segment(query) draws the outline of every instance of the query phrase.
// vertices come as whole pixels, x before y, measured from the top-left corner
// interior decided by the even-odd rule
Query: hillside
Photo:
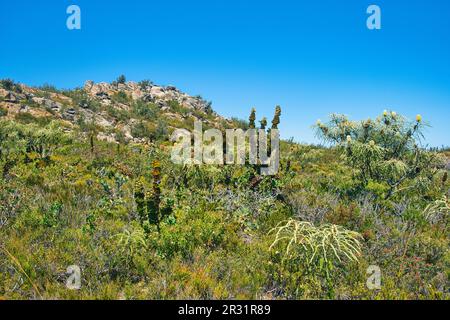
[[[331,147],[298,144],[290,141],[281,141],[281,166],[276,176],[261,176],[260,165],[182,166],[171,162],[169,135],[174,128],[192,128],[195,120],[202,120],[205,128],[253,128],[261,119],[263,130],[273,130],[285,116],[279,108],[270,127],[254,110],[247,121],[221,118],[203,98],[190,96],[171,86],[157,86],[148,81],[132,83],[121,77],[113,83],[86,82],[83,88],[63,91],[50,86],[36,88],[6,80],[0,81],[0,299],[448,299],[450,266],[449,239],[450,187],[448,150],[427,150],[420,146],[421,133],[426,124],[419,114],[412,120],[387,109],[378,118],[353,121],[344,115],[332,114],[329,121],[315,124],[316,134]],[[74,266],[81,271],[79,287],[70,282]]]
[[[97,84],[87,80],[83,88],[72,90],[58,90],[51,86],[32,88],[25,85],[7,81],[0,91],[0,109],[5,119],[15,119],[23,117],[36,118],[41,122],[58,118],[68,131],[75,127],[89,127],[96,128],[98,139],[113,142],[122,141],[139,143],[158,138],[175,128],[182,128],[193,127],[194,120],[201,120],[206,127],[231,128],[237,124],[218,115],[211,109],[211,103],[206,101],[200,96],[193,97],[181,92],[175,86],[158,86],[149,81],[142,81],[138,83],[123,81],[118,82]]]

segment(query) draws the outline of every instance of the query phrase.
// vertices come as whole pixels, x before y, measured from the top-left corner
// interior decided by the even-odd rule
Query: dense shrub
[[[133,102],[132,109],[133,107],[133,112],[137,117],[141,117],[146,120],[155,120],[155,119],[158,114],[158,108],[155,104],[151,103],[145,103],[144,101],[140,100],[135,100],[137,101]]]
[[[127,93],[123,91],[119,91],[112,96],[112,100],[118,103],[126,104],[126,103],[130,102],[130,98],[127,94]]]
[[[150,139],[153,137],[153,132],[149,127],[147,124],[142,121],[138,121],[131,129],[131,133],[133,137],[141,138]]]
[[[412,187],[426,190],[432,182],[432,178],[443,165],[442,159],[437,153],[429,152],[419,145],[422,135],[423,124],[421,115],[417,115],[416,121],[410,122],[404,117],[393,112],[385,112],[375,120],[351,121],[345,116],[335,114],[331,116],[331,121],[327,124],[317,123],[318,135],[326,141],[336,144],[342,149],[346,162],[357,170],[356,175],[364,187],[374,188],[387,198],[400,191]]]
[[[125,75],[120,75],[116,80],[117,83],[120,84],[124,84],[126,83],[126,79]]]
[[[0,87],[4,89],[9,91],[13,91],[18,93],[22,93],[22,89],[21,86],[17,83],[10,79],[4,79],[0,80]]]
[[[88,109],[93,110],[91,111],[95,112],[99,111],[101,106],[99,102],[94,99],[90,98],[84,89],[82,89],[76,88],[78,89],[71,90],[67,90],[62,93],[68,97],[72,98],[74,105],[75,105],[81,108]]]

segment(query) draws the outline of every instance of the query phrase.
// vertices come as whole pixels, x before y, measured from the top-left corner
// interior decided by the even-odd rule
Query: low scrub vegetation
[[[131,109],[140,119],[131,129],[136,137],[153,135],[152,143],[107,142],[95,140],[95,127],[81,126],[68,129],[61,119],[44,124],[0,118],[0,298],[13,299],[314,299],[448,299],[449,247],[448,219],[450,210],[448,171],[444,166],[449,157],[444,152],[424,150],[420,143],[423,121],[419,115],[412,123],[396,113],[386,112],[376,119],[359,122],[334,114],[329,123],[317,123],[318,135],[332,144],[328,147],[297,144],[291,141],[281,142],[281,168],[276,176],[259,176],[258,166],[185,166],[172,164],[167,146],[168,126],[161,117],[150,123],[146,121],[159,114],[156,107],[137,100]],[[81,290],[68,290],[66,268],[77,264],[81,269]],[[366,269],[373,264],[381,269],[381,287],[368,289]],[[81,91],[71,93],[75,103],[95,111],[96,105]],[[249,122],[239,121],[242,127],[268,126],[266,118],[258,122],[253,112]],[[280,124],[281,108],[277,110],[271,127],[275,128]],[[128,96],[119,94],[113,98],[119,102],[127,102]],[[178,104],[172,103],[173,112],[185,112]]]

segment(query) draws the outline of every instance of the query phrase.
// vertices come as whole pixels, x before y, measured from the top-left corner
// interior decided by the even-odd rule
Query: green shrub
[[[139,82],[138,83],[138,84],[141,90],[144,90],[153,85],[153,82],[149,80],[143,80]]]
[[[79,107],[92,110],[94,112],[96,112],[100,110],[101,104],[97,101],[89,96],[84,89],[76,88],[78,89],[64,91],[63,94],[73,99],[73,104]]]
[[[6,90],[15,92],[20,93],[22,92],[22,90],[21,86],[10,79],[3,79],[1,80],[0,81],[0,87],[1,87]]]
[[[360,241],[362,238],[360,234],[356,232],[347,230],[340,226],[327,224],[317,227],[310,223],[292,219],[281,223],[269,232],[275,234],[275,238],[270,248],[281,250],[276,252],[275,259],[293,275],[314,277],[318,276],[324,278],[330,294],[333,294],[332,272],[337,268],[343,268],[347,262],[358,262],[362,247]]]
[[[112,96],[112,100],[118,103],[126,104],[130,102],[130,98],[127,94],[127,93],[123,91],[119,91]]]
[[[133,109],[133,113],[138,117],[140,117],[146,120],[153,120],[157,117],[158,113],[158,108],[155,104],[151,103],[146,103],[142,100],[138,100],[133,103],[132,107]]]
[[[126,79],[125,75],[120,75],[116,80],[117,83],[120,84],[124,84],[126,83]]]
[[[38,87],[39,90],[49,93],[60,93],[60,90],[59,90],[53,85],[46,83],[41,86]]]
[[[164,140],[168,140],[168,129],[167,124],[164,120],[160,119],[159,118],[154,134],[154,138],[159,141]]]
[[[141,121],[140,121],[133,125],[131,129],[131,134],[133,137],[140,138],[152,139],[154,137],[153,132],[145,122]]]
[[[57,202],[54,202],[49,209],[45,211],[43,216],[42,223],[45,227],[53,227],[57,225],[62,211],[62,204]]]
[[[432,182],[432,178],[442,164],[442,159],[437,153],[429,152],[419,146],[424,126],[420,115],[416,116],[416,121],[411,122],[402,116],[395,113],[386,111],[375,120],[351,121],[344,115],[333,114],[329,123],[325,124],[318,122],[317,127],[317,133],[324,140],[338,145],[348,165],[356,169],[356,176],[364,187],[370,186],[373,181],[387,186],[387,190],[384,195],[386,199],[398,192],[412,187],[426,190]]]

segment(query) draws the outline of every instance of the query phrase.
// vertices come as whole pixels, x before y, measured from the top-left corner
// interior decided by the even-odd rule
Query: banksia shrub
[[[319,121],[316,126],[318,136],[326,142],[336,145],[342,150],[344,158],[348,164],[356,169],[355,173],[360,182],[365,186],[371,185],[375,182],[379,186],[383,186],[381,191],[387,199],[400,190],[407,190],[409,185],[418,188],[428,189],[433,177],[442,165],[442,160],[438,154],[419,147],[420,142],[423,137],[422,131],[425,126],[421,116],[417,116],[415,121],[410,121],[395,112],[384,111],[376,120],[369,119],[361,121],[350,121],[345,115],[332,114],[329,122],[325,124]]]
[[[450,201],[449,196],[445,195],[441,198],[432,203],[427,206],[424,211],[424,216],[426,220],[432,224],[439,224],[443,225],[448,226],[450,214]]]

